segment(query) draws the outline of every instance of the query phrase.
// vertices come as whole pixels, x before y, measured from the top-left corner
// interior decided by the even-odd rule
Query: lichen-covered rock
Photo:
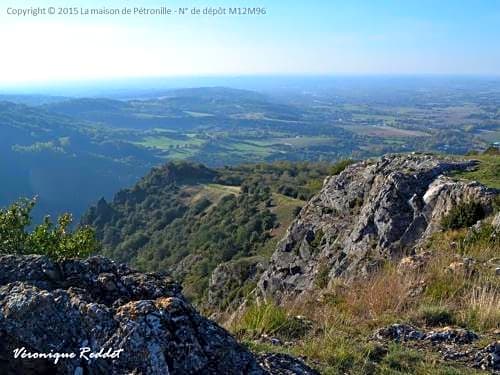
[[[207,302],[210,307],[215,308],[224,309],[237,307],[241,301],[249,291],[249,286],[255,286],[261,273],[263,272],[265,260],[261,257],[256,256],[234,260],[219,264],[212,273],[209,282],[208,295]]]
[[[94,257],[84,261],[73,260],[54,262],[42,256],[1,256],[0,261],[0,374],[248,374],[263,374],[268,372],[257,363],[254,356],[239,344],[223,329],[211,321],[200,316],[183,297],[178,286],[168,277],[157,274],[144,274],[116,264],[102,257]],[[61,358],[56,365],[53,358],[37,359],[22,359],[20,353],[76,353],[76,358]],[[87,360],[81,356],[81,348],[89,348],[88,353],[92,352],[108,354],[108,358]],[[19,357],[13,357],[17,348]]]
[[[375,332],[374,337],[379,340],[405,341],[412,340],[426,340],[435,343],[442,343],[440,342],[463,344],[468,344],[478,339],[478,335],[471,331],[462,328],[446,327],[427,332],[423,332],[407,324],[394,324],[387,327],[381,328]]]
[[[267,370],[271,373],[274,373],[282,375],[320,375],[317,371],[305,365],[300,361],[288,355],[284,354],[274,353],[264,354],[258,357],[259,362],[263,368]]]
[[[394,341],[399,342],[410,340],[421,340],[425,338],[425,334],[417,329],[410,325],[404,324],[393,324],[387,327],[381,328],[374,333],[374,338],[380,340],[390,340]]]
[[[397,270],[399,274],[406,274],[410,272],[419,271],[425,268],[427,264],[431,258],[431,252],[420,252],[422,253],[413,254],[409,256],[404,257],[398,262]]]
[[[268,267],[259,280],[259,290],[265,296],[279,301],[288,296],[295,297],[337,277],[349,279],[367,275],[388,259],[398,259],[412,252],[424,238],[439,230],[442,218],[458,203],[472,201],[480,203],[486,215],[492,212],[493,201],[498,192],[476,182],[456,181],[445,176],[449,172],[474,168],[476,161],[459,161],[448,158],[417,154],[413,155],[388,155],[374,161],[365,161],[352,165],[337,176],[327,178],[321,191],[307,203],[289,229],[273,255]]]
[[[488,345],[484,348],[476,353],[474,357],[474,367],[479,368],[485,370],[490,370],[494,373],[500,373],[500,341],[496,341]]]
[[[461,328],[445,327],[440,329],[431,331],[425,335],[425,339],[434,342],[448,342],[460,344],[466,344],[471,343],[479,338],[479,336],[473,332],[469,330]]]
[[[488,371],[494,374],[500,374],[500,341],[495,341],[486,346],[480,346],[479,336],[475,333],[467,329],[452,327],[445,327],[438,329],[425,332],[407,324],[392,324],[392,325],[378,329],[372,337],[377,341],[385,344],[388,342],[397,342],[418,350],[428,350],[440,353],[441,357],[445,360],[452,361],[463,364],[467,366],[477,368]]]

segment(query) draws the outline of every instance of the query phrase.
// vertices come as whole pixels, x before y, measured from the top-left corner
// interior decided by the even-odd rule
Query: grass
[[[449,325],[454,324],[456,320],[452,311],[448,307],[441,305],[424,305],[418,310],[417,315],[417,322],[421,323],[428,326],[445,326]]]
[[[238,195],[240,192],[240,186],[235,186],[216,184],[208,184],[204,187],[210,191],[225,194],[229,194]]]
[[[191,191],[191,195],[189,198],[189,204],[193,204],[204,199],[208,199],[212,204],[203,211],[205,211],[219,203],[219,202],[224,196],[231,195],[238,195],[240,191],[240,186],[232,186],[216,184],[204,184],[190,189],[186,187],[186,191]]]
[[[463,322],[474,329],[482,331],[494,328],[495,329],[500,329],[500,289],[497,284],[496,286],[483,285],[473,289],[466,293],[464,300],[465,309],[461,313]]]
[[[382,271],[371,276],[369,280],[362,280],[356,281],[347,287],[342,293],[344,302],[342,308],[350,315],[367,322],[385,321],[390,318],[397,316],[406,309],[411,300],[407,298],[410,294],[412,286],[418,284],[421,276],[412,274],[407,275],[403,275],[399,273],[394,265],[388,263]]]
[[[273,207],[270,207],[270,211],[276,215],[277,222],[280,223],[278,227],[273,229],[271,233],[272,237],[258,253],[269,258],[275,250],[278,242],[284,235],[294,218],[294,211],[297,207],[301,207],[306,203],[304,201],[276,193],[272,193]]]
[[[290,225],[294,218],[293,213],[296,207],[304,207],[305,201],[298,199],[286,196],[282,194],[277,193],[273,193],[272,197],[274,205],[271,210],[276,216],[282,230],[284,229],[275,235],[279,235],[284,234],[284,230]]]
[[[476,155],[471,157],[471,159],[475,159],[481,161],[478,167],[475,171],[455,173],[455,176],[461,178],[478,181],[483,184],[490,187],[500,189],[500,155]]]
[[[400,373],[414,373],[418,365],[424,361],[423,355],[416,351],[409,349],[403,347],[397,344],[390,344],[387,355],[384,358],[381,364],[383,371],[389,373],[393,372]]]
[[[349,324],[345,315],[335,314],[331,311],[319,309],[324,319],[314,331],[308,333],[296,328],[290,331],[290,317],[284,309],[271,304],[252,305],[244,314],[236,326],[232,327],[233,333],[236,329],[238,337],[254,352],[279,352],[302,357],[323,374],[425,374],[472,374],[474,370],[466,369],[461,366],[443,363],[435,353],[417,351],[395,343],[390,344],[386,347],[374,342],[369,342],[360,335],[356,335],[345,329]],[[266,342],[252,340],[261,334],[265,334],[284,339],[282,332],[288,332],[285,336],[299,338],[290,345],[272,345]],[[299,333],[290,336],[290,332]],[[282,329],[287,326],[287,330]]]
[[[277,336],[281,338],[288,339],[300,337],[304,334],[304,326],[301,321],[288,314],[285,309],[272,303],[265,303],[261,304],[254,304],[247,309],[238,322],[233,328],[239,335],[243,335],[247,337],[258,337],[264,334]]]

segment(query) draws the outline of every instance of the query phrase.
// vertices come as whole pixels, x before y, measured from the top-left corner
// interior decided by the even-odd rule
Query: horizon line
[[[260,78],[307,78],[311,79],[318,78],[417,78],[475,78],[500,79],[500,73],[244,73],[240,74],[191,74],[145,76],[101,77],[95,78],[67,79],[40,81],[24,81],[0,82],[0,90],[5,90],[35,88],[90,86],[102,83],[124,83],[134,81],[171,80],[194,79],[237,79]]]

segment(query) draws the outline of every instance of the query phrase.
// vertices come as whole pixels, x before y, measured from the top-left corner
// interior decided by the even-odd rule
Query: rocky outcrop
[[[387,327],[382,328],[376,331],[373,338],[376,340],[384,343],[393,341],[420,350],[428,350],[440,353],[443,359],[457,362],[475,368],[488,371],[495,374],[500,374],[500,341],[494,341],[486,346],[476,345],[479,340],[479,336],[472,331],[461,328],[445,327],[425,332],[407,324],[394,324]]]
[[[458,203],[472,201],[480,203],[486,215],[492,211],[492,202],[498,191],[487,188],[476,182],[457,181],[445,176],[450,172],[475,168],[476,161],[460,161],[428,155],[409,155],[389,155],[373,161],[365,161],[352,165],[337,176],[327,178],[321,191],[306,204],[273,255],[269,266],[259,281],[259,290],[265,296],[280,300],[288,296],[296,296],[318,286],[324,287],[333,279],[339,277],[349,279],[367,275],[388,259],[397,259],[410,254],[422,239],[440,229],[441,219]]]
[[[285,354],[273,353],[259,355],[258,359],[261,366],[272,373],[283,375],[319,375],[318,372],[306,366],[300,361],[290,356]]]
[[[478,335],[471,331],[461,328],[446,327],[428,332],[423,332],[407,324],[394,324],[387,327],[382,328],[376,331],[374,337],[379,340],[392,340],[398,342],[402,342],[412,340],[426,340],[432,343],[442,343],[440,342],[459,344],[470,344],[479,338]]]
[[[222,328],[198,314],[182,295],[179,286],[168,277],[160,274],[144,274],[114,263],[104,257],[93,257],[84,261],[70,260],[54,262],[43,256],[0,256],[0,374],[253,374],[282,373],[277,361],[261,366],[255,356],[240,345]],[[302,362],[294,360],[283,367],[284,371],[290,366],[299,366]],[[304,372],[310,370],[302,364]]]
[[[208,296],[207,301],[209,306],[213,308],[226,309],[234,309],[249,292],[256,284],[264,268],[265,260],[261,257],[257,256],[239,259],[219,264],[212,273],[209,281]]]

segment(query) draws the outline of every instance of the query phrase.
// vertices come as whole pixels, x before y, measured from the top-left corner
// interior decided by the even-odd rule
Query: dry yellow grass
[[[464,296],[462,304],[463,308],[460,312],[460,318],[471,326],[479,330],[500,329],[500,289],[497,287],[484,285],[471,290]]]

